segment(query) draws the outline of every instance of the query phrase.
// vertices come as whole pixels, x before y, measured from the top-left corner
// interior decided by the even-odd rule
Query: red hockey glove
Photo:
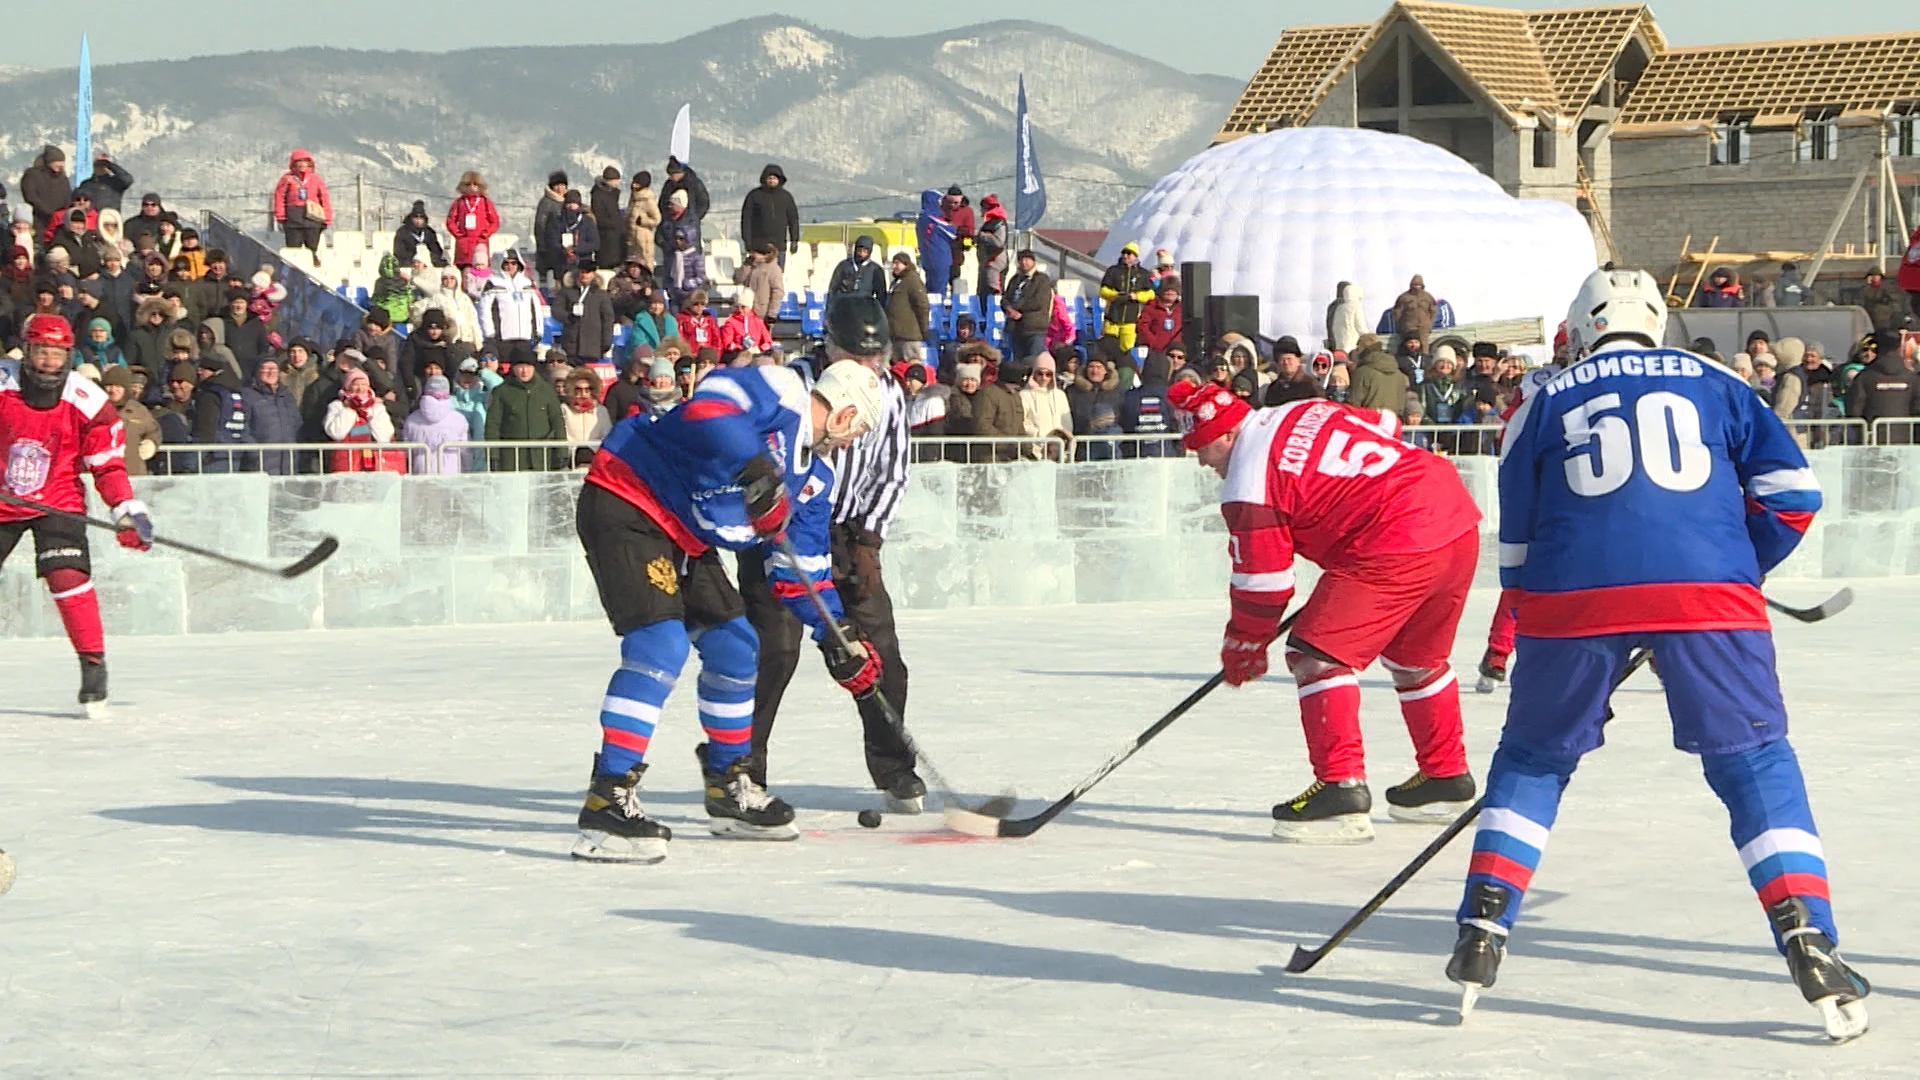
[[[790,515],[790,503],[784,479],[770,459],[756,456],[746,464],[736,478],[742,487],[750,524],[757,534],[770,540],[776,540],[782,535]]]
[[[1278,631],[1277,620],[1258,617],[1236,610],[1230,619],[1224,635],[1221,653],[1222,670],[1228,685],[1237,687],[1262,677],[1269,669],[1268,650]]]
[[[131,550],[145,551],[151,549],[154,533],[153,527],[145,505],[138,500],[130,500],[111,510],[117,530],[116,538],[120,545]]]
[[[823,641],[821,645],[829,673],[840,685],[856,698],[863,697],[876,687],[882,671],[882,662],[874,646],[857,632],[849,623],[841,622],[840,629],[854,649],[850,652],[843,649],[830,633]]]

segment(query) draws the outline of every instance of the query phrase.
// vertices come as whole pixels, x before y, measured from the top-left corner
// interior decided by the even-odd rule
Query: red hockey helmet
[[[29,316],[24,331],[24,342],[28,347],[42,345],[70,349],[75,348],[75,337],[71,326],[68,321],[56,315],[42,313]]]

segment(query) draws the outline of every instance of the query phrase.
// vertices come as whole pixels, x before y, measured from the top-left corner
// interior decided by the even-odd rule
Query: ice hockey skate
[[[911,770],[896,777],[882,789],[887,814],[917,815],[923,812],[926,787],[920,777]]]
[[[1407,781],[1386,789],[1389,816],[1394,820],[1412,824],[1445,824],[1454,820],[1470,806],[1478,790],[1471,772],[1451,777],[1436,778],[1417,771]]]
[[[710,819],[709,828],[714,836],[735,839],[786,841],[799,838],[799,831],[793,824],[794,812],[791,806],[771,795],[751,778],[749,758],[743,757],[733,762],[722,772],[712,772],[705,765],[706,743],[696,748],[705,783],[705,807]]]
[[[587,797],[578,817],[579,836],[571,852],[574,858],[588,861],[654,864],[665,860],[671,835],[670,828],[649,817],[638,803],[637,786],[646,769],[644,764],[637,765],[621,776],[605,776],[600,773],[597,755]]]
[[[1475,686],[1476,693],[1487,694],[1492,693],[1497,687],[1505,682],[1507,675],[1506,668],[1508,657],[1489,649],[1484,655],[1478,666],[1479,678]]]
[[[1785,954],[1790,974],[1806,1000],[1820,1011],[1828,1038],[1836,1042],[1847,1042],[1867,1032],[1869,1022],[1865,1000],[1872,990],[1867,980],[1849,967],[1823,932],[1811,925],[1805,902],[1790,896],[1769,908],[1768,916],[1785,943]]]
[[[106,717],[108,693],[107,670],[103,656],[89,654],[80,656],[81,680],[78,701],[85,715],[92,720]]]
[[[1272,836],[1285,842],[1321,845],[1340,845],[1364,843],[1373,839],[1374,831],[1369,814],[1371,807],[1370,791],[1363,780],[1351,779],[1333,785],[1317,781],[1293,800],[1275,805],[1271,812],[1276,822]]]
[[[1461,987],[1462,994],[1459,1009],[1459,1019],[1463,1024],[1474,1007],[1481,991],[1494,985],[1499,965],[1504,956],[1507,933],[1495,921],[1506,911],[1511,899],[1510,891],[1498,885],[1483,883],[1475,887],[1469,901],[1475,917],[1460,925],[1455,947],[1446,969],[1447,978]]]

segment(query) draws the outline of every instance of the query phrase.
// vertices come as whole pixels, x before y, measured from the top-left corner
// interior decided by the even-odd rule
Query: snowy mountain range
[[[682,103],[692,104],[694,165],[708,181],[722,232],[736,231],[738,201],[768,161],[782,164],[806,221],[875,216],[916,206],[919,189],[961,183],[976,201],[989,189],[1010,195],[1016,77],[1024,72],[1050,203],[1047,227],[1105,227],[1143,187],[1206,145],[1240,88],[1232,79],[1190,75],[1051,26],[1003,21],[923,37],[853,38],[778,16],[736,22],[659,45],[500,48],[440,53],[303,49],[100,67],[94,71],[94,138],[136,175],[136,191],[159,190],[180,208],[211,207],[246,225],[263,224],[267,195],[294,145],[312,151],[346,225],[356,222],[355,174],[365,175],[368,228],[393,228],[415,197],[440,214],[459,174],[469,167],[485,171],[509,229],[523,234],[546,172],[563,167],[583,192],[607,164],[662,173],[673,115]],[[70,70],[0,72],[0,168],[10,186],[46,141],[72,148],[74,73]]]

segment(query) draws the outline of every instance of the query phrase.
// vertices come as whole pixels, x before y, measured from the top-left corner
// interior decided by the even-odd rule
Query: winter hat
[[[1436,362],[1442,360],[1453,361],[1457,361],[1457,355],[1451,345],[1443,344],[1435,348],[1433,356]]]
[[[1773,351],[1783,368],[1803,364],[1807,347],[1803,339],[1795,337],[1785,337],[1773,345]]]
[[[652,184],[653,178],[651,172],[647,170],[643,170],[635,174],[632,183],[633,188],[650,188]]]
[[[672,361],[664,357],[655,357],[649,366],[648,371],[649,378],[670,377],[674,374],[674,366]]]
[[[582,204],[583,200],[581,193],[576,189],[568,189],[565,193],[562,200],[564,205],[578,205]]]
[[[551,188],[556,186],[565,187],[569,185],[569,179],[567,173],[563,171],[557,170],[549,173],[547,179],[547,187]]]
[[[67,159],[63,150],[57,146],[47,145],[44,149],[43,156],[43,160],[49,164],[57,162],[63,162]]]
[[[676,189],[669,197],[669,204],[682,208],[686,208],[689,203],[689,197],[685,189]]]
[[[190,363],[176,363],[169,369],[168,382],[183,382],[194,383],[198,382],[196,369]]]
[[[964,193],[958,184],[954,184],[947,190],[946,195],[954,197],[962,197]]]
[[[449,380],[443,375],[433,375],[426,379],[424,385],[425,393],[429,396],[444,400],[450,398],[451,392],[451,386]]]
[[[423,313],[419,321],[419,328],[423,330],[435,327],[446,329],[448,325],[446,313],[441,308],[431,308]]]
[[[1197,451],[1230,433],[1252,411],[1250,406],[1226,388],[1213,384],[1202,386],[1180,381],[1169,388],[1168,397],[1176,407],[1191,418],[1193,424],[1182,442],[1188,449]]]
[[[1303,354],[1296,338],[1289,335],[1284,335],[1276,341],[1273,351],[1275,357],[1288,354],[1299,356]]]
[[[1157,249],[1155,255],[1157,267],[1164,269],[1171,269],[1175,264],[1172,254],[1166,249]]]
[[[1749,350],[1755,341],[1767,342],[1771,346],[1771,341],[1770,337],[1766,331],[1756,329],[1750,333],[1747,339],[1747,343]]]
[[[1032,359],[1030,373],[1038,373],[1043,371],[1057,375],[1058,367],[1054,356],[1046,352],[1041,352]]]
[[[916,380],[925,383],[931,382],[925,364],[916,363],[908,365],[904,377],[909,380]]]
[[[960,363],[955,365],[955,376],[956,382],[967,379],[980,380],[983,376],[983,365],[978,363]]]
[[[478,372],[480,366],[479,362],[476,358],[469,356],[461,361],[457,369],[462,372]]]
[[[416,217],[426,218],[428,215],[424,200],[414,200],[407,216],[410,218]]]
[[[132,373],[127,367],[115,365],[108,368],[101,378],[102,386],[120,386],[124,388],[131,388],[133,381]]]
[[[360,350],[350,347],[339,351],[336,355],[336,360],[356,367],[363,366],[367,363],[367,357]]]
[[[13,209],[12,218],[13,222],[23,222],[29,224],[33,223],[33,210],[30,205],[23,203]]]
[[[1481,341],[1471,344],[1471,354],[1474,359],[1487,358],[1498,358],[1498,349],[1493,343]]]
[[[377,327],[384,328],[390,327],[392,322],[391,314],[384,308],[375,306],[367,314],[366,321]]]
[[[854,251],[859,252],[869,252],[873,249],[874,243],[873,239],[869,236],[864,234],[856,238],[854,246]]]
[[[1121,248],[1121,254],[1131,254],[1138,256],[1140,252],[1138,243],[1133,241],[1129,241]]]
[[[892,262],[910,268],[913,264],[913,257],[903,250],[894,253],[891,259]]]
[[[702,347],[697,353],[698,363],[702,365],[715,366],[719,365],[719,354],[716,348],[710,347]]]
[[[608,181],[615,181],[619,179],[621,175],[617,166],[609,165],[602,170],[601,179]]]

